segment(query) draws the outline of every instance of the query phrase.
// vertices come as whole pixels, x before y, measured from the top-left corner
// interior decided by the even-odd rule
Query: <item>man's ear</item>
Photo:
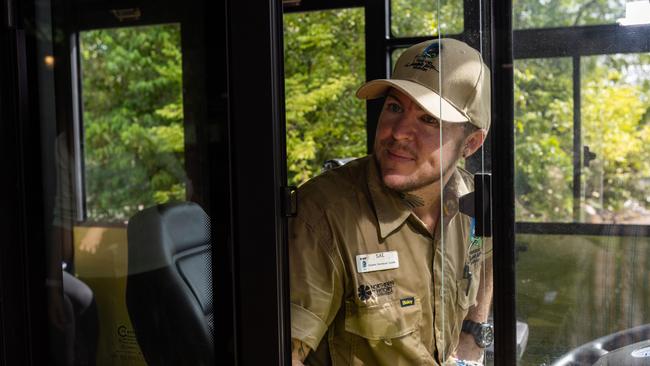
[[[483,129],[479,129],[466,136],[464,142],[464,146],[462,152],[463,157],[466,158],[473,154],[482,146],[487,135],[487,130]]]

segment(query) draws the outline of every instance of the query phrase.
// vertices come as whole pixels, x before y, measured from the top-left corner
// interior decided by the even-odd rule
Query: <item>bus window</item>
[[[391,13],[390,22],[391,26],[390,29],[393,37],[437,36],[439,29],[442,35],[461,34],[464,30],[464,16],[463,1],[459,0],[431,1],[414,0],[390,0],[390,7]]]
[[[51,90],[42,85],[42,101],[46,106],[57,96],[61,113],[45,114],[50,120],[43,119],[44,187],[52,204],[45,212],[52,212],[48,250],[48,313],[50,317],[51,357],[55,365],[111,365],[210,364],[214,362],[214,327],[212,292],[212,252],[210,208],[206,204],[209,189],[208,126],[205,110],[202,29],[197,23],[187,24],[182,12],[172,17],[149,12],[148,23],[139,23],[140,8],[105,13],[97,25],[90,24],[55,40],[58,53],[69,47],[73,58],[54,62],[55,57],[45,58],[44,79],[55,69],[60,85],[70,85],[72,91],[59,88],[56,95],[46,95]],[[66,65],[72,67],[71,81],[61,77]],[[153,23],[154,15],[161,19]]]
[[[294,168],[311,180],[298,188],[296,217],[289,220],[289,241],[292,359],[306,360],[305,364],[366,364],[437,363],[489,361],[492,336],[488,315],[491,305],[491,241],[482,229],[492,226],[488,219],[476,225],[468,211],[459,211],[461,195],[473,212],[484,211],[471,199],[474,186],[471,173],[455,166],[473,154],[482,161],[480,147],[489,127],[490,88],[486,55],[481,54],[478,28],[470,46],[467,37],[437,39],[437,35],[464,32],[463,2],[392,1],[385,22],[374,22],[369,13],[388,11],[378,4],[376,10],[366,6],[366,51],[377,50],[373,57],[365,60],[367,70],[387,72],[366,84],[361,76],[350,80],[349,92],[339,95],[337,88],[350,72],[359,70],[355,64],[346,62],[350,55],[364,50],[350,47],[346,14],[339,10],[285,15],[285,62],[287,98],[287,155],[329,151],[329,146],[304,148],[322,142],[345,148],[357,129],[348,130],[320,133],[333,119],[326,113],[330,106],[345,120],[363,111],[353,107],[357,97],[369,100],[368,110],[382,112],[366,121],[368,137],[378,139],[345,165],[316,176],[305,167],[289,165],[289,174]],[[302,147],[292,142],[295,126],[313,130],[314,141],[301,137]],[[314,23],[293,39],[299,23],[314,20],[327,14],[329,22]],[[388,63],[392,56],[395,80],[388,87]],[[462,113],[454,105],[473,110],[470,117],[450,117]],[[297,102],[312,101],[326,110],[298,106]],[[463,138],[472,135],[472,149],[462,145]],[[309,52],[318,44],[322,50],[315,58]],[[314,81],[319,93],[306,94]],[[296,115],[312,123],[296,124]],[[296,59],[300,61],[300,72],[294,72]],[[327,77],[316,78],[316,72],[327,72]],[[330,22],[338,27],[339,33],[329,29]],[[470,330],[472,323],[478,328],[475,336]],[[352,62],[363,62],[361,56]],[[294,56],[299,52],[309,57]],[[454,79],[447,76],[464,74]]]
[[[333,159],[362,157],[366,151],[366,116],[365,103],[354,96],[355,91],[365,78],[364,13],[362,8],[294,13],[284,15],[286,125],[287,135],[287,163],[289,184],[298,185],[320,173],[326,161]]]
[[[187,177],[184,170],[184,145],[182,75],[182,60],[179,24],[136,27],[85,31],[80,33],[81,78],[83,106],[84,156],[84,167],[87,219],[91,222],[123,222],[143,208],[169,201],[185,200],[186,195]]]
[[[569,26],[594,25],[605,24],[615,24],[623,20],[626,14],[626,1],[599,1],[577,0],[562,2],[557,1],[548,2],[541,0],[519,0],[513,2],[513,28],[517,29],[534,28],[545,28]]]
[[[636,15],[629,12],[636,2],[600,2],[572,1],[550,6],[537,1],[519,1],[514,4],[513,20],[515,28],[538,28],[514,30],[515,138],[516,287],[517,319],[529,325],[528,348],[518,357],[521,365],[622,364],[633,362],[636,350],[646,347],[650,326],[650,287],[646,277],[650,263],[650,199],[648,195],[650,168],[648,162],[650,93],[648,31],[645,9],[650,9],[647,3],[639,4]],[[628,26],[633,20],[640,21],[636,28]],[[529,47],[534,39],[535,47]]]
[[[514,70],[516,78],[515,89],[515,122],[516,142],[515,153],[518,173],[516,211],[518,220],[532,222],[539,221],[572,222],[573,203],[571,186],[572,174],[573,112],[572,65],[570,58],[554,58],[552,59],[528,59],[516,61]],[[541,70],[554,69],[553,76],[542,81],[537,77]],[[537,163],[533,167],[529,162],[533,160]]]
[[[132,365],[146,365],[145,360],[139,347],[127,308],[126,293],[128,266],[128,253],[127,226],[129,219],[143,209],[171,201],[185,201],[188,181],[184,168],[184,139],[183,120],[181,30],[178,24],[148,26],[82,31],[79,36],[80,55],[83,135],[86,220],[75,225],[73,233],[74,247],[74,274],[93,291],[97,305],[99,326],[97,356],[98,360],[116,360]]]

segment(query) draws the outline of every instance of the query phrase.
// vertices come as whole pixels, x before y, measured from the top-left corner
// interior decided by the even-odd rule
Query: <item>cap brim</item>
[[[388,89],[392,87],[410,96],[421,108],[442,121],[455,123],[468,122],[468,118],[449,102],[442,98],[435,92],[428,88],[412,81],[397,79],[379,79],[368,82],[360,87],[356,94],[360,99],[374,99],[384,97]]]

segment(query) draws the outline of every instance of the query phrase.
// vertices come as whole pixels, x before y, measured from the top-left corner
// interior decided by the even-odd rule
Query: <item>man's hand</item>
[[[291,353],[292,361],[292,366],[304,366],[303,362],[304,362],[307,356],[311,349],[304,343],[296,339],[292,339],[292,355]]]

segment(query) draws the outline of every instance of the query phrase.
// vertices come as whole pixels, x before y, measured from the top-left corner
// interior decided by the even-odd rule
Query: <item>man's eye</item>
[[[390,103],[387,105],[387,109],[391,112],[396,113],[398,113],[402,111],[402,107],[395,103]]]
[[[428,115],[423,115],[421,118],[423,122],[427,123],[428,124],[439,125],[439,120],[436,118],[432,116]]]

